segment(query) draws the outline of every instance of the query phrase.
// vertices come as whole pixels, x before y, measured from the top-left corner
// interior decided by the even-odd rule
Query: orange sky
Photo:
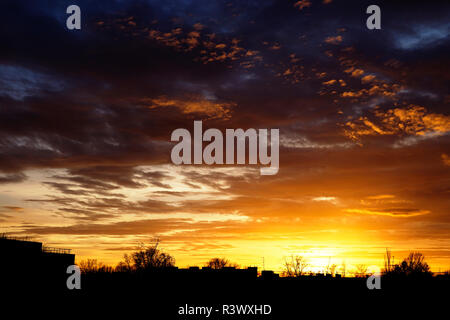
[[[419,250],[425,254],[434,271],[445,270],[449,264],[447,234],[433,221],[438,218],[440,207],[420,199],[407,198],[403,193],[391,191],[412,182],[395,180],[389,187],[380,188],[378,180],[384,178],[379,176],[355,177],[347,182],[345,169],[324,180],[312,181],[318,172],[303,173],[300,182],[288,172],[281,171],[277,176],[261,176],[256,168],[240,167],[222,168],[178,167],[169,164],[155,167],[167,175],[164,183],[172,186],[147,186],[138,190],[123,188],[116,190],[125,196],[121,203],[110,204],[107,197],[85,195],[76,197],[77,204],[70,207],[75,212],[85,206],[106,207],[103,212],[121,211],[119,215],[104,216],[100,221],[84,222],[61,216],[58,212],[68,199],[67,195],[55,193],[48,184],[59,171],[39,170],[27,172],[27,182],[1,188],[2,198],[8,201],[3,210],[7,218],[1,223],[10,232],[26,230],[25,234],[34,234],[36,239],[53,246],[73,248],[78,261],[92,257],[114,266],[124,254],[131,251],[141,243],[150,243],[155,236],[160,238],[162,248],[175,256],[178,266],[201,265],[213,256],[227,257],[243,266],[262,266],[263,257],[267,269],[281,270],[283,260],[291,255],[304,255],[310,260],[311,270],[320,271],[328,264],[347,265],[347,273],[357,264],[382,266],[384,250],[390,247],[396,260],[405,257],[409,250]],[[51,195],[56,201],[36,201]],[[152,165],[141,170],[156,170]],[[190,177],[197,179],[187,180],[186,175]]]
[[[202,265],[211,257],[225,257],[243,266],[261,266],[279,271],[286,256],[306,255],[314,271],[323,270],[328,264],[347,265],[349,273],[356,264],[382,266],[385,249],[390,247],[397,262],[412,250],[422,251],[434,271],[450,269],[450,150],[448,12],[442,5],[409,4],[407,8],[390,2],[383,5],[383,29],[369,31],[364,24],[365,9],[360,2],[318,1],[299,6],[296,1],[159,1],[108,2],[108,11],[100,10],[102,2],[80,4],[87,17],[80,31],[67,32],[65,8],[49,4],[15,5],[15,15],[0,3],[0,38],[6,47],[0,54],[0,232],[21,236],[30,236],[51,246],[71,248],[79,260],[94,258],[112,265],[139,245],[160,238],[162,248],[174,256],[178,266]],[[280,129],[280,170],[275,176],[260,175],[260,165],[220,166],[171,164],[171,133],[179,127],[192,131],[194,120],[201,120],[204,128]]]

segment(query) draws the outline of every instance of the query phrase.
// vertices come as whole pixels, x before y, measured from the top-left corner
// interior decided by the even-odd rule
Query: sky
[[[91,257],[112,265],[140,244],[160,239],[160,247],[174,256],[178,266],[203,265],[210,257],[225,257],[242,265],[281,270],[284,259],[292,255],[306,256],[313,270],[323,270],[327,264],[381,266],[386,248],[391,248],[396,263],[413,249],[422,252],[434,271],[450,269],[450,101],[449,86],[450,6],[444,2],[414,1],[377,2],[381,9],[381,30],[368,30],[366,25],[368,1],[311,0],[207,1],[141,1],[47,1],[5,0],[0,5],[0,232],[18,236],[29,236],[50,246],[73,249],[78,261]],[[206,128],[278,128],[280,132],[280,171],[275,175],[260,175],[259,165],[174,165],[171,161],[171,132],[180,127],[192,131],[194,120],[201,120]],[[81,30],[66,29],[66,8],[73,3],[81,8]]]

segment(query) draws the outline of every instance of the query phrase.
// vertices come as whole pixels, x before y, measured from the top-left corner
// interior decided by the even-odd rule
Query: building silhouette
[[[32,289],[37,286],[56,286],[60,287],[65,286],[65,279],[68,275],[66,274],[67,266],[75,264],[75,255],[71,253],[71,249],[63,249],[44,246],[41,242],[32,241],[28,238],[24,238],[10,237],[3,235],[0,238],[0,277],[3,283],[7,284],[12,288]]]

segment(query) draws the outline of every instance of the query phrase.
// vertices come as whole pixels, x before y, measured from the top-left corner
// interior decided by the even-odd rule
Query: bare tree
[[[384,273],[388,273],[392,271],[393,262],[391,261],[392,259],[391,250],[387,248],[386,247],[386,252],[384,256]]]
[[[408,257],[407,257],[399,264],[394,266],[391,273],[395,274],[406,275],[432,275],[432,274],[423,254],[419,252],[411,252]]]
[[[306,269],[310,266],[309,265],[308,261],[305,257],[301,256],[293,256],[293,255],[288,259],[286,258],[284,262],[284,268],[283,275],[287,277],[299,277],[305,274]]]
[[[175,265],[175,259],[169,254],[162,251],[158,248],[159,244],[159,240],[156,240],[154,244],[147,246],[141,244],[139,249],[129,255],[124,255],[125,261],[121,267],[125,266],[131,270],[141,271],[156,268],[162,268],[171,267]]]
[[[88,260],[83,260],[78,263],[81,273],[85,273],[83,274],[97,272],[98,268],[98,263],[96,259],[86,259]]]
[[[115,269],[116,272],[130,272],[134,270],[133,260],[131,254],[124,254],[123,259],[124,257],[124,261],[120,261],[117,265]]]
[[[115,268],[115,272],[128,272],[132,271],[132,268],[123,261],[120,261]]]
[[[81,272],[85,274],[90,273],[97,273],[101,272],[105,273],[109,273],[113,271],[113,268],[101,262],[99,262],[95,259],[89,259],[85,260],[82,260],[78,265],[80,269]]]
[[[342,276],[345,277],[346,275],[347,268],[346,266],[346,262],[344,261],[342,261],[341,268]]]
[[[333,274],[331,275],[335,276],[337,268],[337,265],[336,264],[332,264],[329,269],[330,269],[330,274]]]
[[[212,258],[204,265],[212,269],[222,269],[226,267],[233,267],[237,268],[240,266],[224,258]]]
[[[365,277],[367,273],[368,267],[364,264],[359,264],[355,266],[356,268],[355,273],[355,277]]]

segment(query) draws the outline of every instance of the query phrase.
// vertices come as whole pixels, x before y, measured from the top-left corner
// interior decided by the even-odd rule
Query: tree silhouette
[[[384,273],[388,273],[392,271],[393,265],[393,257],[390,249],[386,248],[386,253],[384,256]]]
[[[429,271],[429,266],[424,260],[424,256],[422,253],[418,252],[411,252],[408,257],[403,260],[401,264],[395,267],[395,271],[399,271],[408,275],[421,274],[431,274],[430,269]]]
[[[206,267],[208,267],[212,269],[222,269],[226,267],[233,267],[237,268],[239,267],[237,264],[233,263],[228,260],[224,258],[212,258],[206,263]]]
[[[389,272],[384,271],[386,275],[391,275],[412,276],[431,276],[432,273],[427,262],[425,262],[425,258],[423,254],[419,252],[411,252],[408,257],[407,257],[399,264],[393,265]]]
[[[175,261],[174,257],[169,254],[158,249],[159,241],[157,240],[153,245],[147,246],[141,244],[138,250],[134,252],[129,255],[125,254],[124,257],[124,261],[122,261],[117,265],[116,270],[121,272],[138,271],[143,271],[151,269],[172,267],[175,266]]]
[[[365,277],[367,273],[368,268],[367,265],[363,264],[359,264],[355,266],[356,268],[355,273],[355,277]]]
[[[338,266],[336,264],[332,264],[329,269],[329,273],[334,276],[336,275],[336,273]]]
[[[308,260],[305,257],[301,256],[291,256],[290,259],[286,259],[285,258],[283,275],[287,277],[298,277],[304,275],[304,274],[306,270],[309,266]]]
[[[341,267],[340,270],[341,268],[341,273],[344,278],[346,276],[347,266],[345,261],[342,261]]]
[[[86,260],[82,260],[78,265],[80,269],[81,273],[87,274],[90,273],[109,273],[113,272],[113,268],[101,262],[99,262],[95,259],[88,259]]]
[[[131,272],[133,270],[132,265],[128,264],[125,262],[124,261],[120,261],[115,268],[115,272]],[[124,256],[126,256],[125,254]]]

